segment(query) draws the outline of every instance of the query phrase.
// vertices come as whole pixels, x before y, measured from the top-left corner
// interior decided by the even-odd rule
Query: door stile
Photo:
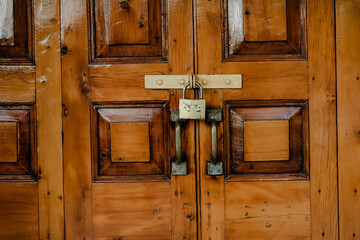
[[[336,67],[335,62],[335,6],[334,1],[323,0],[319,1],[312,0],[308,2],[308,33],[309,47],[308,51],[309,71],[308,77],[309,81],[310,151],[311,207],[311,225],[312,239],[338,239],[338,193],[337,180],[336,113],[336,75],[335,71]]]
[[[62,139],[61,135],[62,127],[61,90],[60,34],[60,0],[35,0],[30,8],[34,7],[35,52],[36,78],[36,110],[37,148],[38,167],[39,183],[38,187],[39,201],[39,235],[40,239],[53,238],[60,239],[64,238],[63,168],[62,147]]]
[[[63,104],[63,135],[64,173],[65,215],[66,239],[93,239],[92,222],[91,168],[90,129],[90,115],[89,108],[90,104],[89,93],[90,95],[88,64],[88,30],[87,7],[87,1],[77,0],[71,1],[61,0],[61,30],[62,78],[63,86],[62,90]]]
[[[188,174],[184,176],[177,176],[171,175],[172,219],[172,239],[196,239],[197,235],[197,220],[196,182],[195,127],[195,121],[188,121],[184,125],[182,132],[183,155],[188,165]],[[169,74],[189,75],[194,74],[194,50],[193,43],[194,39],[193,32],[193,0],[177,0],[175,1],[168,1],[170,11],[169,15],[169,66],[170,70]],[[182,98],[182,90],[169,90],[170,98],[170,109],[179,109],[179,99]],[[186,90],[186,98],[194,98],[194,90]],[[171,160],[175,158],[175,147],[172,143]],[[171,130],[170,140],[173,141],[175,131]]]
[[[204,121],[199,121],[197,131],[198,151],[198,155],[199,197],[199,209],[200,213],[199,226],[199,239],[224,239],[224,223],[223,221],[224,211],[224,176],[220,176],[212,177],[207,175],[207,162],[210,160],[211,152],[210,136],[211,130],[210,126]],[[200,0],[196,0],[196,27],[197,36],[196,41],[197,65],[196,74],[221,74],[221,62],[222,58],[221,53],[221,30],[221,17],[220,8],[221,4],[220,0],[210,1]],[[209,89],[204,91],[204,98],[207,102],[207,109],[214,108],[222,108],[222,98],[223,90],[219,89]],[[223,125],[221,122],[218,126],[218,154],[221,156],[223,152],[222,146],[223,136]]]

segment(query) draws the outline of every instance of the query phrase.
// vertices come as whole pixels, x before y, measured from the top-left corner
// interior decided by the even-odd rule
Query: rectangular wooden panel
[[[4,0],[0,2],[0,46],[12,46],[14,43],[14,29],[13,0]]]
[[[143,179],[148,179],[166,180],[169,173],[169,144],[168,140],[169,128],[169,112],[167,103],[152,103],[125,104],[99,104],[93,106],[91,118],[92,122],[91,130],[92,134],[93,158],[93,180],[131,181]],[[148,154],[147,159],[137,160],[143,156],[139,155],[138,149]],[[134,135],[134,131],[130,133],[128,131],[135,128],[140,135]],[[129,156],[136,158],[131,160],[126,160],[126,154],[133,154]],[[121,136],[121,131],[127,131],[128,136]],[[114,123],[115,128],[111,128]],[[115,155],[112,154],[115,149]],[[112,159],[118,159],[114,162]],[[127,129],[123,130],[126,125]],[[115,134],[112,137],[111,133]]]
[[[307,55],[307,9],[305,0],[267,0],[263,1],[257,0],[222,0],[222,18],[224,23],[222,35],[225,41],[223,41],[224,55],[226,61],[243,61],[281,59],[286,60],[305,59]]]
[[[227,183],[225,186],[225,240],[249,239],[260,240],[269,240],[273,239],[286,240],[311,239],[310,224],[310,183],[307,181],[287,181],[283,182],[251,182],[239,183],[241,182]]]
[[[0,102],[35,102],[35,67],[26,66],[22,67],[18,66],[0,66]]]
[[[339,209],[340,239],[350,239],[354,240],[360,238],[360,120],[359,116],[360,110],[360,36],[358,23],[360,22],[360,1],[336,0],[336,20],[337,42],[336,46],[337,58],[337,107],[338,145],[339,201]]]
[[[39,239],[39,231],[38,222],[39,218],[38,209],[38,183],[0,183],[0,239],[21,239],[34,240]]]
[[[168,47],[167,40],[168,42],[167,33],[168,32],[167,13],[168,9],[166,0],[125,0],[121,1],[109,0],[90,0],[90,24],[92,43],[91,48],[92,60],[97,63],[104,62],[110,63],[119,62],[125,63],[152,62],[165,62],[167,58]]]
[[[131,123],[110,123],[111,149],[111,162],[150,162],[150,131],[148,122],[135,122]]]
[[[120,1],[107,0],[105,6],[109,7],[105,11],[105,17],[109,18],[104,20],[109,23],[106,27],[106,34],[108,34],[108,45],[127,44],[144,44],[148,43],[149,39],[149,29],[148,22],[149,18],[148,14],[149,8],[148,4],[150,2],[147,0],[124,1],[118,2]]]
[[[92,184],[94,217],[93,218],[94,234],[94,239],[171,239],[171,196],[170,183],[108,183],[104,184]]]
[[[18,141],[17,136],[17,123],[15,122],[0,122],[0,162],[16,162],[17,160],[17,145]]]
[[[223,90],[223,100],[248,100],[263,99],[261,100],[270,99],[308,99],[309,85],[307,72],[308,70],[307,62],[303,61],[278,62],[272,61],[274,62],[244,62],[240,63],[230,62],[226,62],[222,63],[222,74],[242,74],[243,78],[242,89],[237,90],[229,89]]]
[[[37,167],[37,162],[35,148],[36,145],[35,140],[35,132],[36,134],[34,110],[33,105],[20,105],[6,105],[0,106],[0,133],[3,129],[2,136],[1,149],[3,149],[2,154],[8,154],[10,149],[13,158],[7,158],[3,155],[0,158],[8,160],[0,161],[0,179],[5,180],[15,180],[32,181],[37,180],[36,178],[38,170]]]
[[[244,161],[274,161],[289,160],[289,121],[285,120],[276,120],[272,121],[244,121]]]
[[[153,90],[145,89],[144,82],[144,75],[155,75],[168,74],[168,64],[120,64],[118,65],[93,65],[89,67],[90,75],[90,97],[93,102],[104,101],[130,101],[153,100],[169,100],[169,90]]]
[[[244,29],[245,41],[283,41],[287,40],[287,21],[286,0],[244,0],[244,9],[245,13],[244,18]]]
[[[247,177],[252,180],[259,179],[270,176],[272,174],[280,179],[282,175],[287,180],[290,174],[295,178],[302,178],[307,179],[309,174],[308,123],[308,106],[307,101],[301,100],[279,100],[277,101],[233,101],[225,102],[226,110],[224,114],[226,149],[225,154],[227,174],[230,174],[229,179],[240,177]],[[251,127],[246,131],[246,125]],[[250,156],[250,160],[246,159],[246,156]]]
[[[31,65],[33,61],[33,0],[2,0],[0,4],[0,64],[4,64],[8,65],[12,64],[17,65],[24,65],[22,64]]]

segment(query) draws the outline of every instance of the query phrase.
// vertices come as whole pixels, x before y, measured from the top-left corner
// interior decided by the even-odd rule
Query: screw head
[[[226,79],[225,82],[226,85],[230,85],[231,84],[231,80],[230,79]]]
[[[209,84],[208,83],[208,81],[204,79],[203,81],[202,79],[202,84],[205,85]]]
[[[185,80],[183,79],[182,79],[179,81],[180,85],[184,85],[185,84]]]
[[[159,79],[155,81],[156,84],[160,86],[161,85],[163,84],[163,80],[161,79]]]

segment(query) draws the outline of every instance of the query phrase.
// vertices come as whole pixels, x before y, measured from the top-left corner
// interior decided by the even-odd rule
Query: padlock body
[[[179,104],[179,118],[182,119],[196,119],[201,120],[205,119],[206,107],[206,100],[204,99],[180,99]]]

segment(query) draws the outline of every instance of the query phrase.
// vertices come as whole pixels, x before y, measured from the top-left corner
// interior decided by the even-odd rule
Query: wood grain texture
[[[149,18],[148,14],[149,8],[148,3],[149,5],[149,0],[140,0],[136,1],[124,1],[119,3],[118,1],[108,1],[108,9],[106,9],[104,14],[107,19],[105,19],[105,23],[108,21],[105,31],[107,35],[106,38],[108,45],[125,44],[144,44],[148,43],[149,39],[149,23],[148,25]]]
[[[309,131],[310,141],[310,155],[311,163],[310,168],[311,190],[311,219],[312,239],[338,239],[338,232],[337,167],[336,126],[336,116],[335,51],[334,15],[335,11],[334,6],[334,1],[322,0],[316,1],[312,0],[308,2],[308,12],[309,20],[308,24],[309,58],[309,78],[310,96],[309,105],[310,127]]]
[[[35,102],[35,67],[6,66],[0,66],[0,102]]]
[[[38,183],[8,183],[2,182],[0,185],[0,239],[18,239],[35,240],[39,239],[39,227],[38,225],[39,217]]]
[[[92,169],[94,181],[121,181],[152,180],[168,180],[170,162],[165,160],[169,159],[169,144],[168,140],[169,126],[168,104],[163,102],[161,103],[149,103],[129,103],[99,104],[92,107],[91,123],[92,141],[93,161]],[[147,161],[135,162],[137,161],[126,161],[123,155],[119,161],[112,161],[113,155],[111,128],[111,124],[144,124],[145,123],[148,131],[144,131],[147,135],[146,139],[148,146],[147,150],[149,154]],[[137,148],[144,148],[144,146],[134,145],[127,145],[127,151],[132,151],[137,154]],[[136,144],[136,136],[132,134],[125,137],[129,140],[125,144],[130,143]],[[122,161],[123,157],[125,161]]]
[[[287,40],[287,21],[286,0],[266,0],[264,1],[260,0],[252,1],[244,0],[244,8],[245,12],[244,19],[244,31],[245,41],[283,41]]]
[[[290,174],[296,179],[300,177],[308,179],[309,173],[308,168],[309,164],[308,151],[308,106],[307,101],[301,100],[279,100],[277,101],[232,101],[226,102],[225,118],[225,137],[228,141],[226,145],[226,166],[228,179],[246,176],[253,180],[259,180],[263,177],[271,175]],[[245,123],[250,122],[257,124],[266,123],[272,121],[288,121],[288,125],[287,130],[289,157],[288,161],[246,161],[245,156],[245,131],[244,127]],[[258,142],[261,143],[266,138],[262,137]],[[266,146],[261,146],[261,149],[266,149]]]
[[[34,18],[33,13],[33,5],[36,0],[12,0],[12,6],[8,3],[6,4],[7,1],[2,1],[1,5],[1,9],[6,11],[9,16],[0,13],[0,17],[4,22],[5,26],[0,26],[0,64],[4,65],[32,65],[33,63],[34,46],[33,45],[33,22]],[[5,37],[8,36],[8,39]]]
[[[198,189],[200,211],[199,232],[198,239],[224,239],[225,235],[224,218],[224,176],[211,177],[207,175],[207,163],[210,159],[211,153],[211,149],[209,140],[211,139],[211,127],[205,121],[201,121],[198,125],[197,137],[198,145],[198,160],[197,164],[198,168],[198,182],[200,183]],[[222,51],[221,12],[220,8],[221,4],[220,0],[209,1],[205,0],[198,0],[196,3],[196,16],[197,23],[195,27],[197,34],[197,74],[222,74]],[[207,101],[207,108],[222,108],[222,104],[223,90],[218,89],[204,90],[204,97]],[[219,160],[222,160],[223,150],[223,126],[220,122],[217,128],[218,134],[218,147]]]
[[[272,121],[244,121],[244,161],[284,161],[289,160],[289,121],[285,120],[276,120]]]
[[[243,74],[243,88],[235,90],[231,89],[227,89],[223,90],[223,100],[249,100],[264,99],[262,100],[271,99],[307,99],[308,95],[309,87],[307,71],[308,67],[306,61],[290,61],[286,62],[282,61],[276,62],[243,62],[239,63],[235,62],[224,62],[222,65],[222,74]]]
[[[94,228],[94,239],[169,239],[173,239],[171,236],[171,210],[170,183],[116,183],[112,184],[93,184],[93,190]]]
[[[165,62],[167,58],[168,47],[167,28],[167,2],[164,0],[142,0],[130,1],[90,0],[89,5],[91,36],[91,45],[92,61],[96,63],[116,63],[143,62],[147,63],[160,62]]]
[[[0,180],[11,181],[36,181],[36,176],[38,172],[37,165],[35,136],[36,128],[35,124],[36,124],[34,113],[34,107],[29,104],[20,105],[8,105],[0,106],[0,123],[11,123],[16,125],[13,130],[13,139],[15,146],[13,146],[15,161],[11,162],[0,162]],[[3,145],[5,151],[9,151],[5,144]]]
[[[144,75],[154,75],[169,74],[169,68],[168,64],[123,64],[119,65],[93,65],[89,66],[90,76],[90,97],[93,102],[108,101],[130,101],[153,100],[169,100],[169,91],[165,90],[149,90],[144,88]]]
[[[62,133],[61,80],[60,43],[60,0],[36,0],[34,4],[35,45],[36,83],[37,145],[38,162],[39,174],[42,178],[39,182],[39,215],[40,239],[48,238],[53,236],[57,238],[64,238],[63,177]]]
[[[197,223],[198,219],[197,210],[196,183],[196,179],[195,132],[194,134],[195,125],[195,121],[190,121],[182,126],[182,153],[183,161],[187,161],[187,168],[188,174],[185,176],[171,176],[172,218],[172,239],[197,239]],[[168,17],[169,61],[169,74],[182,75],[187,75],[194,74],[194,44],[193,0],[173,0],[168,2]],[[168,91],[170,92],[170,109],[178,109],[179,98],[183,95],[181,90]],[[175,146],[174,142],[175,138],[175,124],[171,124],[170,138],[172,142],[171,155],[171,161],[175,161]],[[186,96],[193,97],[195,92],[188,90]]]
[[[12,46],[14,43],[14,17],[13,4],[13,0],[8,0],[0,2],[0,46]]]
[[[300,239],[311,239],[310,222],[310,185],[309,181],[286,181],[284,182],[259,182],[237,183],[227,183],[225,189],[225,202],[226,206],[225,217],[225,222],[226,230],[225,239],[229,240],[236,239],[257,239],[261,240],[274,239],[291,239],[295,240]]]
[[[150,132],[149,127],[150,123],[146,122],[134,122],[132,123],[114,123],[110,124],[111,148],[111,162],[150,162]]]
[[[65,227],[66,231],[65,236],[66,239],[92,239],[92,218],[91,173],[90,128],[89,98],[88,61],[88,43],[87,6],[86,1],[78,0],[71,1],[61,0],[61,41],[63,49],[70,49],[67,53],[63,50],[62,61],[62,78],[63,120],[63,126],[64,138],[63,142],[64,156],[64,181],[65,207]]]
[[[289,60],[306,59],[307,55],[307,21],[306,14],[307,12],[306,1],[302,0],[301,1],[295,0],[250,1],[246,0],[241,5],[238,0],[236,5],[233,0],[229,1],[222,0],[222,17],[224,45],[224,57],[226,61],[246,61],[263,60],[267,61],[272,60]],[[234,31],[242,30],[241,24],[243,24],[243,37]],[[240,15],[244,16],[243,21],[239,21]]]
[[[336,2],[336,30],[337,42],[336,46],[337,58],[337,93],[338,99],[337,103],[338,139],[338,155],[339,177],[339,211],[340,239],[358,239],[360,236],[360,164],[359,160],[360,154],[360,123],[359,119],[360,105],[360,100],[359,96],[360,90],[360,36],[357,23],[360,21],[360,2],[356,1],[347,1],[341,0]]]
[[[16,162],[17,160],[17,151],[18,147],[17,146],[18,142],[17,127],[17,123],[15,122],[0,122],[0,162]]]

